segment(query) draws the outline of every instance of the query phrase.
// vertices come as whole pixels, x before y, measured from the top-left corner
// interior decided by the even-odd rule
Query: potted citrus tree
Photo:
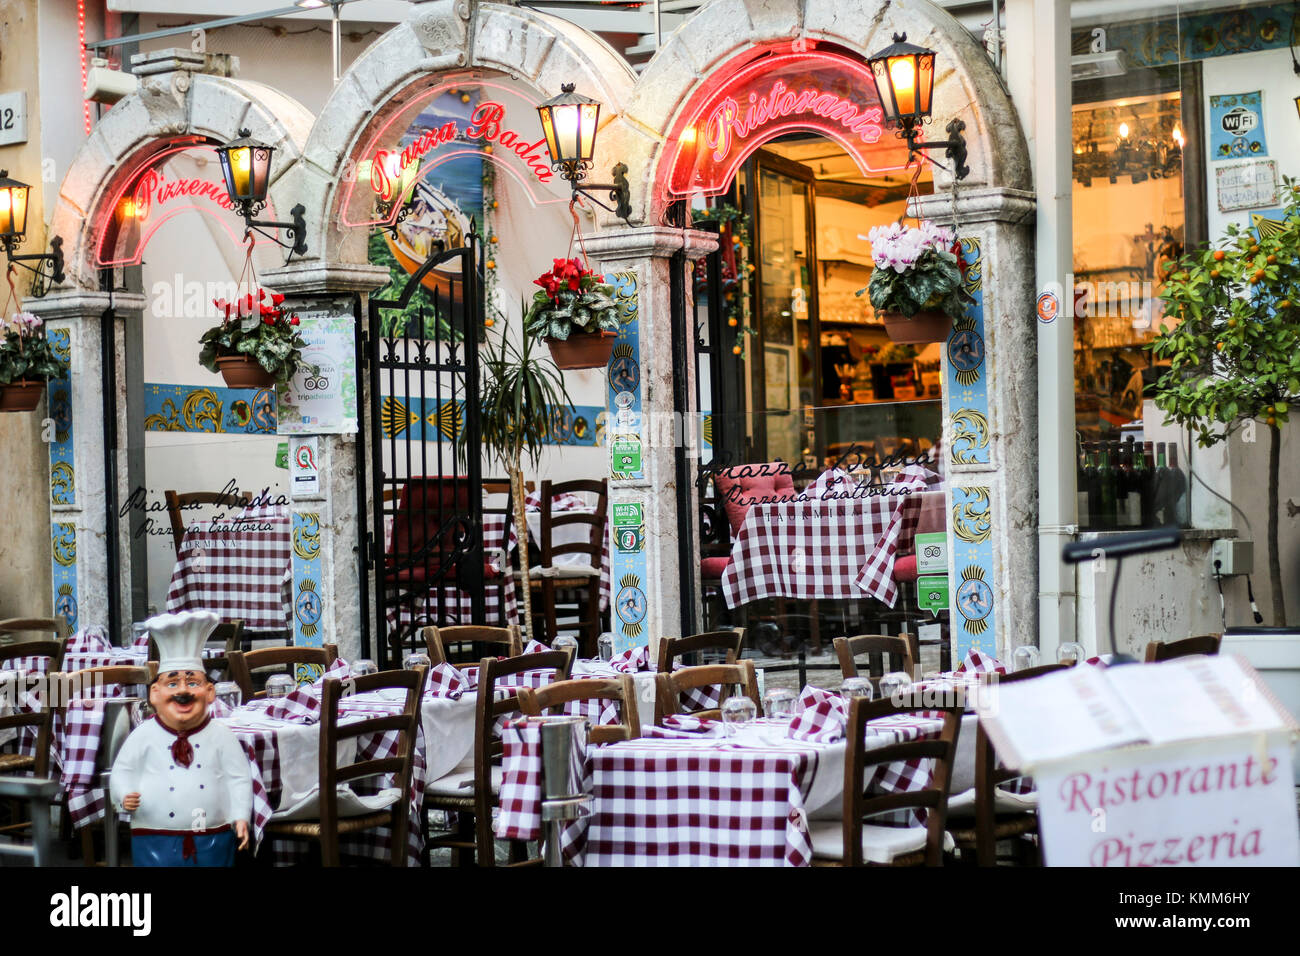
[[[952,231],[924,221],[919,227],[907,227],[900,222],[871,228],[868,235],[874,266],[866,291],[873,307],[884,323],[890,340],[900,343],[924,343],[945,341],[952,327],[953,320],[961,317],[973,300],[964,287],[960,249]]]
[[[211,371],[220,373],[228,386],[234,388],[265,388],[289,382],[300,367],[304,366],[301,349],[307,344],[298,333],[299,317],[282,308],[284,296],[259,289],[256,295],[249,293],[230,302],[219,299],[213,300],[223,321],[206,331],[201,338],[200,363]]]
[[[44,333],[42,319],[30,313],[18,312],[8,321],[2,324],[3,336],[0,340],[0,411],[24,412],[34,410],[39,403],[48,379],[61,377],[67,373],[67,364],[55,353],[49,340]]]
[[[570,406],[571,401],[556,365],[538,346],[538,338],[525,333],[517,345],[503,328],[499,335],[488,335],[481,349],[481,388],[479,398],[482,447],[506,470],[510,480],[516,538],[523,557],[520,562],[526,633],[530,640],[534,635],[531,605],[531,586],[527,548],[529,533],[526,519],[523,461],[527,455],[531,467],[536,468],[553,419],[553,410]]]
[[[601,282],[601,278],[576,258],[555,259],[552,270],[533,281],[540,288],[523,318],[526,335],[546,340],[556,367],[563,369],[602,368],[608,363],[619,327],[612,286]]]
[[[1290,408],[1300,401],[1300,194],[1295,180],[1286,179],[1287,206],[1281,226],[1262,227],[1259,234],[1232,223],[1218,244],[1204,247],[1165,264],[1164,317],[1158,334],[1148,348],[1170,367],[1154,385],[1154,401],[1168,419],[1190,429],[1202,448],[1218,444],[1242,429],[1264,426],[1269,436],[1267,547],[1274,625],[1286,625],[1278,535],[1282,427],[1288,423]]]

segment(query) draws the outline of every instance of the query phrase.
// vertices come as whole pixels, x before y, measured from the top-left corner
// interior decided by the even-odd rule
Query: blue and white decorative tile
[[[320,648],[324,642],[322,621],[324,606],[320,516],[314,512],[294,512],[292,530],[292,581],[294,645]]]
[[[996,599],[992,526],[992,503],[988,487],[953,487],[950,531],[955,578],[950,589],[952,604],[951,623],[953,661],[961,661],[972,648],[994,657],[997,650]]]
[[[951,396],[949,424],[946,440],[949,460],[953,466],[990,464],[989,381],[982,290],[982,252],[978,239],[961,239],[962,258],[966,265],[964,279],[966,289],[975,300],[962,318],[956,321],[947,341],[947,394]]]
[[[54,522],[51,527],[52,549],[52,583],[53,603],[57,613],[67,621],[72,633],[77,629],[79,614],[79,596],[77,580],[77,544],[75,523]]]

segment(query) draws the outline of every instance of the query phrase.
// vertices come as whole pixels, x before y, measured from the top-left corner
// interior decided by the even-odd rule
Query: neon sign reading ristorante
[[[458,139],[480,140],[514,152],[542,182],[549,182],[553,176],[543,137],[530,144],[522,134],[505,127],[506,106],[497,102],[488,101],[480,104],[473,112],[463,134],[457,121],[448,121],[439,127],[426,130],[400,150],[379,150],[371,157],[370,176],[372,189],[385,201],[391,200],[401,184],[402,172],[440,146]]]
[[[808,87],[797,91],[787,88],[783,80],[778,79],[773,83],[767,96],[759,97],[757,93],[750,93],[748,108],[743,110],[733,97],[727,97],[720,102],[708,119],[705,131],[705,143],[713,152],[715,162],[721,162],[731,150],[734,141],[743,140],[756,130],[776,120],[810,113],[842,126],[866,144],[875,144],[882,135],[882,110],[877,106],[861,109],[851,100],[815,87]]]

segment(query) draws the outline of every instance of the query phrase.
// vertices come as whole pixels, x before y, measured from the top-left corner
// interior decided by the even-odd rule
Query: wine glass
[[[840,695],[847,702],[856,697],[864,697],[869,700],[873,699],[873,689],[869,679],[861,677],[851,677],[843,680],[840,687]]]
[[[727,736],[736,736],[742,724],[755,720],[757,713],[757,708],[752,700],[747,697],[738,695],[727,698],[721,705],[721,718],[723,723],[724,731]]]
[[[776,687],[767,691],[764,697],[764,713],[767,718],[780,718],[789,717],[794,715],[797,697],[793,690],[786,688]]]
[[[912,686],[912,679],[906,672],[888,672],[880,679],[880,695],[882,699],[898,699]]]
[[[1081,644],[1074,642],[1067,642],[1060,645],[1057,652],[1057,662],[1072,666],[1082,663],[1086,660],[1086,651]]]
[[[223,681],[216,684],[215,691],[216,699],[224,704],[229,711],[233,711],[242,705],[242,693],[238,684],[232,681]]]
[[[296,688],[296,683],[292,677],[286,674],[274,674],[267,679],[265,690],[267,699],[284,698]]]
[[[1018,672],[1039,666],[1040,654],[1038,648],[1031,645],[1023,645],[1016,648],[1013,654],[1013,671]]]
[[[551,644],[551,649],[557,651],[567,651],[570,655],[571,659],[576,659],[579,651],[579,645],[577,641],[573,636],[563,635],[554,639]]]
[[[431,666],[431,660],[428,654],[422,651],[414,651],[403,658],[403,668],[413,670],[422,666],[427,668]]]
[[[368,675],[378,673],[378,668],[374,661],[369,659],[360,659],[353,662],[350,666],[350,673],[352,677],[359,677]]]

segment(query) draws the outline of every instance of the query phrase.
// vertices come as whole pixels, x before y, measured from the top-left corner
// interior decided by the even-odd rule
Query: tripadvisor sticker
[[[936,617],[940,611],[947,610],[949,606],[949,585],[947,575],[921,576],[917,581],[918,595],[917,604],[920,609],[929,611]]]

